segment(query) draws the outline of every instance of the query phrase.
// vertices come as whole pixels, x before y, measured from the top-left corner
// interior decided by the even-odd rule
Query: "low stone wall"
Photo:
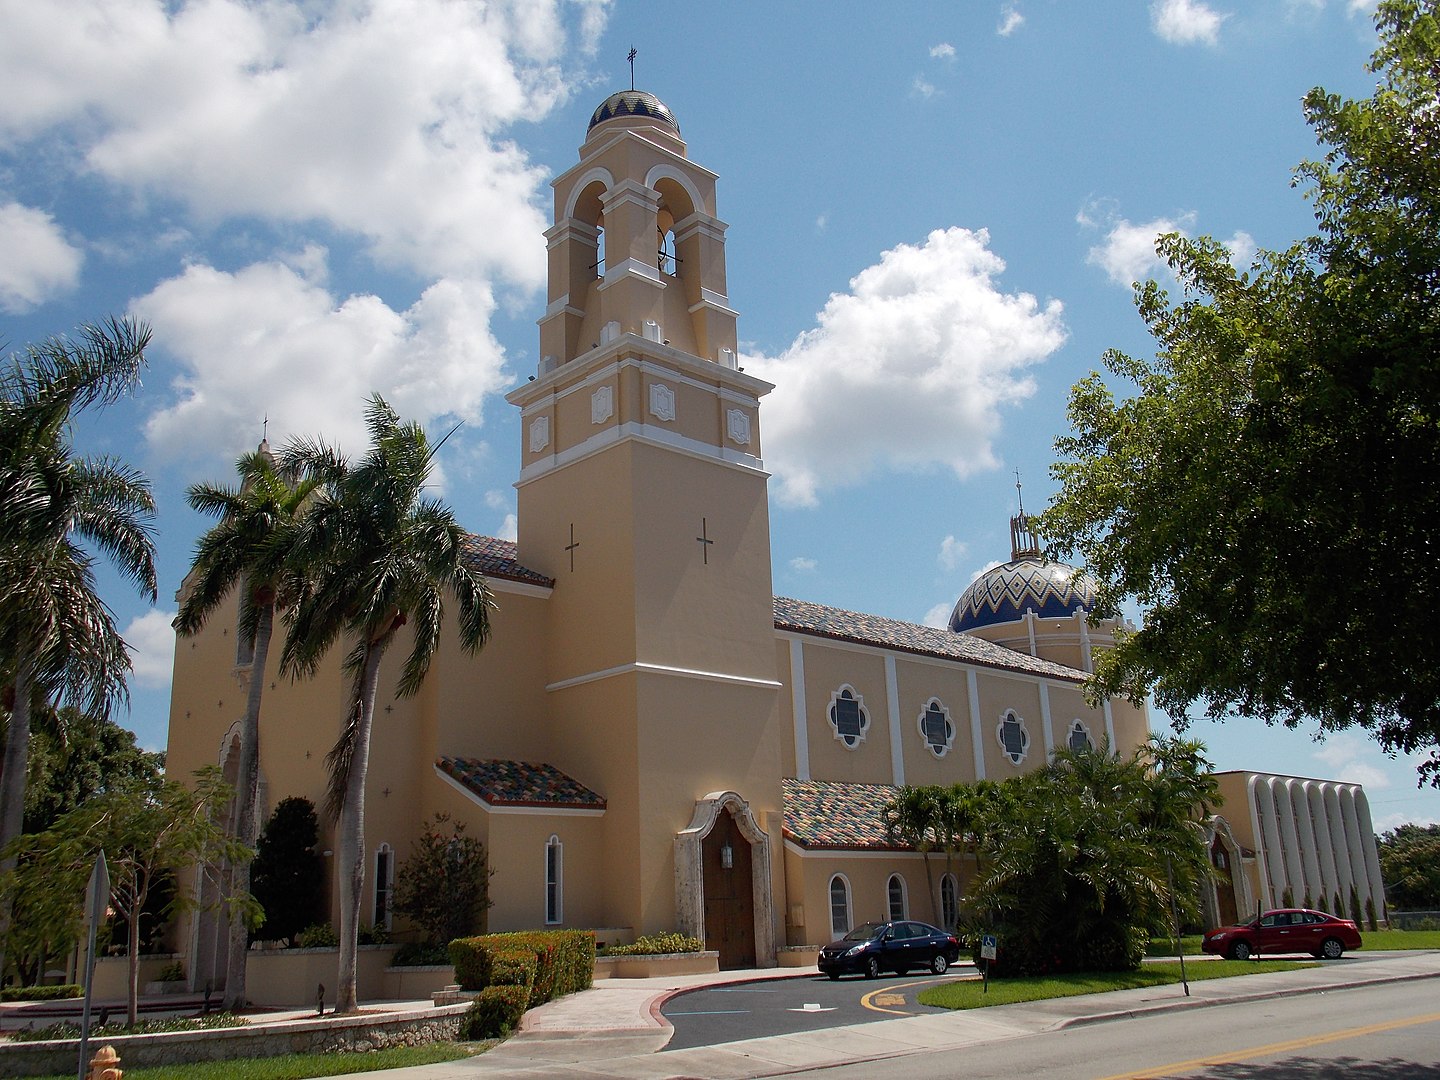
[[[779,950],[777,956],[778,966],[786,968],[817,968],[820,946],[806,946],[784,947]]]
[[[596,956],[594,975],[595,980],[611,978],[645,978],[695,974],[705,974],[718,972],[718,952],[713,951],[701,952],[643,955]]]
[[[114,1045],[125,1068],[310,1053],[359,1052],[456,1039],[469,1004],[461,1004],[399,1013],[374,1013],[340,1017],[332,1015],[267,1027],[257,1026],[107,1038],[90,1042],[92,1054],[102,1045]],[[0,1077],[26,1077],[75,1073],[78,1059],[78,1039],[0,1044]]]

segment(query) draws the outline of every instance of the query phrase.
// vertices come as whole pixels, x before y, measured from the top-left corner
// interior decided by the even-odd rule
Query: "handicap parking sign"
[[[996,935],[986,934],[982,936],[981,949],[981,958],[987,960],[992,960],[996,959],[997,951],[997,940]]]

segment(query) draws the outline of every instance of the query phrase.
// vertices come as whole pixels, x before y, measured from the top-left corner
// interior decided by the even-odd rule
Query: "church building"
[[[1012,560],[980,577],[958,601],[948,628],[932,628],[773,595],[762,401],[773,386],[740,369],[715,174],[690,158],[674,115],[652,94],[625,90],[595,110],[576,164],[556,179],[538,371],[506,398],[520,414],[517,542],[472,536],[468,549],[497,596],[490,643],[472,658],[448,630],[419,695],[392,700],[400,648],[382,670],[367,789],[365,922],[389,923],[394,872],[428,818],[446,811],[486,843],[492,868],[490,929],[597,928],[603,940],[675,930],[702,938],[725,967],[772,966],[785,946],[820,945],[862,921],[906,917],[945,922],[958,910],[971,870],[928,878],[921,855],[887,839],[879,811],[898,786],[1002,779],[1043,765],[1055,748],[1105,742],[1126,754],[1147,738],[1147,712],[1120,700],[1087,706],[1081,689],[1096,650],[1110,647],[1116,626],[1087,621],[1093,595],[1083,575],[1042,558],[1023,512],[1012,521]],[[316,678],[295,682],[250,669],[233,602],[177,647],[168,754],[172,776],[217,762],[234,773],[249,679],[267,679],[260,729],[261,819],[287,795],[323,802],[326,755],[341,729],[345,688],[337,654]],[[187,947],[193,980],[223,976],[223,936],[214,917],[196,918]],[[1255,865],[1266,833],[1225,829],[1217,850],[1240,865]],[[1269,862],[1262,887],[1247,884],[1240,911],[1276,896]]]

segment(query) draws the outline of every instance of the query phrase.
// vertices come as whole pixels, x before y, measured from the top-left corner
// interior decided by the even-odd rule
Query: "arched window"
[[[1030,743],[1030,738],[1023,720],[1012,709],[1004,714],[996,730],[997,738],[1004,753],[1013,765],[1019,766],[1026,757]]]
[[[1067,733],[1067,748],[1073,751],[1086,751],[1094,748],[1094,743],[1086,726],[1080,719],[1074,719],[1069,726]]]
[[[943,927],[948,930],[954,930],[959,920],[959,893],[958,882],[954,873],[946,873],[942,876],[940,884],[941,904],[941,915]]]
[[[545,854],[545,920],[547,925],[560,924],[563,920],[563,846],[557,835],[551,835],[546,843]]]
[[[388,844],[382,843],[377,850],[375,856],[373,924],[388,929],[392,926],[392,903],[394,866],[393,851]]]
[[[833,935],[838,938],[849,932],[851,925],[851,904],[849,883],[843,875],[837,874],[830,879],[829,889],[832,931]]]
[[[887,884],[887,896],[888,916],[890,921],[899,921],[907,918],[907,897],[904,879],[899,874],[892,874],[889,878]]]
[[[849,749],[856,749],[864,740],[870,724],[868,713],[864,706],[863,698],[848,685],[844,685],[833,693],[828,718],[836,738]]]

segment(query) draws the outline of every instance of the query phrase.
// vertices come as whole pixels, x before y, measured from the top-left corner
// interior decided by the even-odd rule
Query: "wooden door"
[[[1215,884],[1218,904],[1219,925],[1235,925],[1238,921],[1238,908],[1236,897],[1234,875],[1236,871],[1231,867],[1228,855],[1217,834],[1211,846],[1211,862],[1218,872]]]
[[[702,857],[705,909],[706,948],[719,952],[718,962],[721,969],[752,968],[756,964],[751,847],[736,825],[730,813],[726,811],[718,816],[714,826],[702,843]]]

